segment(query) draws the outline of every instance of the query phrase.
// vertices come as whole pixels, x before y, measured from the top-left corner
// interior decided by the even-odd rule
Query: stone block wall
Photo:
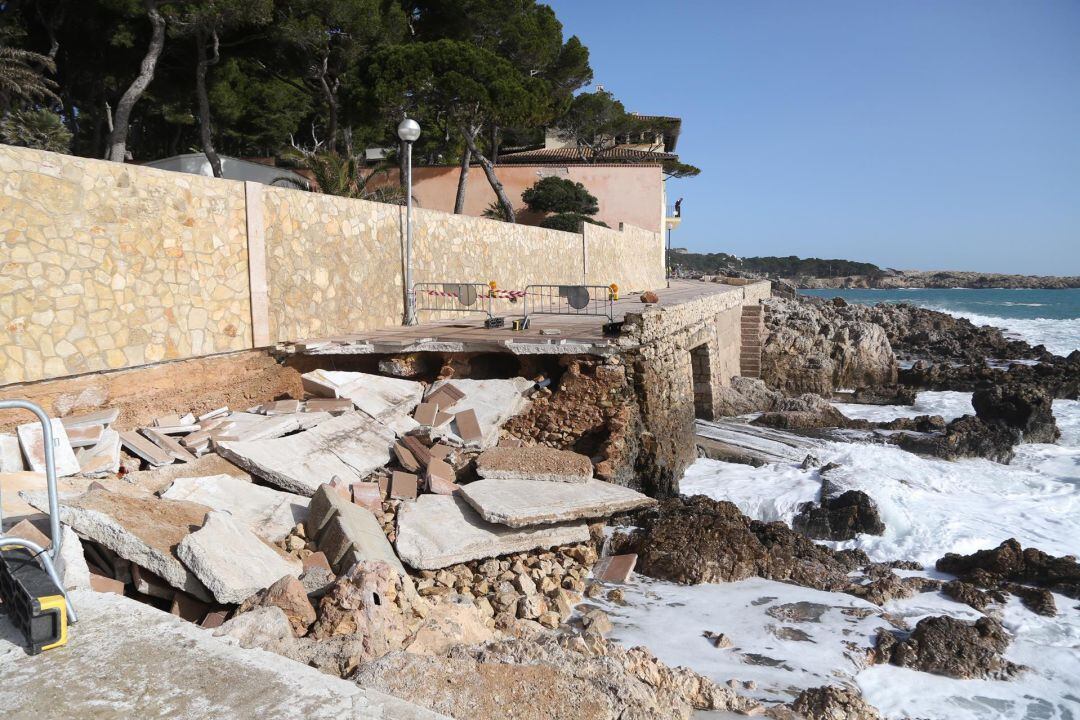
[[[399,324],[404,310],[403,273],[404,208],[0,145],[0,386],[271,345],[277,341],[322,337]],[[617,230],[588,225],[583,235],[419,209],[414,213],[414,282],[496,282],[503,289],[522,289],[528,284],[618,284],[623,293],[660,287],[665,278],[661,234],[627,226]],[[502,314],[519,313],[522,305],[502,303],[495,309]]]
[[[0,384],[15,383],[249,348],[251,341],[243,184],[0,145]]]

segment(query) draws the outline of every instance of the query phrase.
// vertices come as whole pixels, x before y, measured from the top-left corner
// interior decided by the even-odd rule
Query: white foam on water
[[[644,645],[666,664],[687,666],[723,685],[729,680],[754,681],[756,689],[737,688],[740,694],[767,702],[791,701],[801,689],[845,681],[850,685],[866,663],[864,648],[870,647],[879,628],[889,627],[877,607],[851,595],[828,592],[756,578],[730,583],[687,586],[635,576],[633,582],[624,586],[625,606],[602,600],[589,601],[604,607],[615,627],[611,637],[628,647]],[[718,648],[702,634],[706,631],[725,634],[732,642],[731,648]],[[786,609],[804,611],[810,619],[796,620]]]
[[[1080,347],[1080,319],[1073,318],[1063,319],[1041,318],[1007,318],[983,315],[947,307],[927,304],[925,307],[969,320],[977,326],[988,325],[1000,328],[1012,337],[1026,341],[1033,345],[1043,344],[1049,351],[1055,354],[1065,356]]]
[[[891,446],[829,442],[816,452],[822,461],[841,464],[826,475],[840,490],[855,488],[866,492],[875,500],[887,529],[881,537],[863,536],[849,542],[827,544],[835,548],[861,548],[874,560],[912,559],[929,568],[946,552],[968,553],[995,546],[1010,537],[1055,555],[1080,555],[1080,401],[1056,400],[1052,406],[1062,437],[1057,444],[1021,444],[1010,466],[972,458],[954,462],[920,457]],[[921,718],[948,720],[1080,720],[1080,601],[1057,595],[1058,617],[1046,618],[1028,611],[1014,597],[999,611],[1004,625],[1015,637],[1005,656],[1031,669],[1012,681],[958,680],[891,666],[876,666],[857,672],[856,680],[868,701],[890,718]],[[626,638],[646,644],[661,656],[694,668],[717,679],[753,679],[773,693],[784,684],[776,669],[760,670],[708,645],[701,649],[691,636],[709,622],[725,623],[709,629],[750,628],[750,651],[769,657],[781,654],[756,610],[739,605],[745,598],[739,583],[688,588],[651,584],[661,603],[674,603],[671,610],[657,613],[655,606],[623,610],[632,627],[625,629]],[[817,469],[803,470],[793,463],[759,468],[701,459],[690,467],[681,484],[683,494],[701,494],[735,503],[745,514],[758,519],[791,521],[801,503],[817,499],[822,477]],[[791,647],[792,655],[782,657],[791,688],[809,687],[822,674],[844,682],[854,669],[849,659],[830,654],[828,638],[814,638],[825,647]],[[923,414],[940,414],[948,418],[972,412],[969,393],[921,392],[914,407],[837,405],[848,416],[880,421]],[[924,616],[945,614],[972,621],[980,613],[934,592],[887,604],[886,609],[914,623]],[[805,591],[799,588],[787,591],[789,598]]]

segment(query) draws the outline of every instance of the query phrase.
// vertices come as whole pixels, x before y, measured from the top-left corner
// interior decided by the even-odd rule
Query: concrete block
[[[46,471],[42,425],[38,421],[17,426],[17,433],[23,454],[31,470],[44,473]],[[53,441],[54,460],[57,477],[62,477],[79,473],[79,465],[68,439],[65,427],[59,419],[50,419]]]
[[[526,479],[556,482],[584,483],[593,477],[593,467],[590,458],[582,454],[541,446],[513,448],[500,446],[486,451],[477,458],[476,465],[477,474],[482,478],[495,479]]]
[[[427,494],[419,496],[414,503],[403,504],[399,510],[396,547],[401,559],[415,569],[437,569],[472,560],[584,542],[589,538],[588,526],[582,522],[516,529],[486,522],[463,500],[456,496]]]
[[[285,539],[297,523],[307,521],[310,498],[258,485],[224,474],[201,477],[179,478],[162,494],[162,498],[192,502],[214,509],[228,512],[258,536],[269,542],[278,542]]]
[[[324,483],[336,475],[350,482],[362,480],[376,469],[388,464],[394,436],[385,426],[360,413],[350,413],[324,421],[316,428],[284,438],[269,440],[222,442],[217,445],[219,454],[284,490],[310,496]]]
[[[395,457],[405,470],[411,472],[418,472],[421,468],[420,464],[410,450],[400,443],[395,443],[393,448]]]
[[[75,454],[80,465],[80,473],[85,476],[96,477],[101,477],[119,472],[121,442],[119,433],[111,429],[107,429],[102,432],[100,440],[92,447],[81,449]]]
[[[619,513],[655,505],[656,500],[628,488],[599,480],[590,480],[584,483],[567,483],[532,480],[499,480],[485,479],[463,486],[460,494],[486,521],[520,528],[577,520],[607,517]]]
[[[256,592],[268,587],[285,575],[299,575],[301,568],[300,562],[291,563],[227,512],[212,510],[206,516],[202,527],[182,539],[177,547],[177,554],[184,563],[202,582],[219,603],[238,604]]]
[[[308,412],[328,412],[335,415],[354,410],[356,405],[348,398],[316,398],[310,399],[305,402],[304,410]]]
[[[420,467],[426,467],[431,458],[430,450],[418,437],[409,435],[402,438],[401,443],[412,455]]]
[[[352,502],[370,511],[377,517],[382,517],[382,504],[383,496],[377,483],[369,482],[358,482],[351,485]]]
[[[317,370],[301,376],[306,391],[325,397],[347,398],[353,401],[358,409],[376,419],[388,420],[391,416],[408,415],[420,401],[423,393],[423,385],[416,381],[387,377],[373,374],[341,371]]]
[[[458,412],[454,415],[455,433],[467,444],[480,444],[484,436],[481,430],[477,416],[473,409],[469,409]]]
[[[295,399],[287,399],[264,404],[262,408],[263,413],[268,416],[292,414],[300,411],[300,401]]]
[[[329,563],[344,573],[356,562],[366,560],[379,560],[387,563],[405,575],[405,570],[382,530],[380,521],[368,510],[345,500],[329,489],[320,488],[313,497],[307,527],[309,536],[316,537],[319,550],[325,553]]]
[[[153,428],[145,428],[141,431],[145,437],[150,440],[156,445],[167,452],[174,458],[182,462],[188,462],[197,459],[173,437],[157,431]]]
[[[420,425],[425,425],[430,426],[434,424],[436,416],[439,412],[439,404],[432,402],[423,402],[418,404],[414,412],[413,417]]]

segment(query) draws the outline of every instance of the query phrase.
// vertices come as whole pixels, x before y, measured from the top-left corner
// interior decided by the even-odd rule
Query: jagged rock
[[[227,621],[214,631],[214,637],[227,636],[237,641],[242,648],[257,648],[281,655],[292,656],[299,646],[288,618],[280,608],[275,606],[258,607],[239,615]]]
[[[897,384],[898,366],[885,331],[879,324],[852,317],[847,308],[817,307],[810,303],[773,298],[765,301],[767,332],[763,340],[761,363],[762,378],[769,386],[788,393],[808,392],[829,395],[839,388],[855,388]]]
[[[267,607],[272,606],[280,608],[286,615],[294,632],[297,637],[305,635],[308,629],[316,621],[316,613],[308,598],[308,592],[301,581],[290,575],[281,578],[268,588],[259,592],[245,600],[238,609],[238,613],[248,612],[258,607]]]
[[[361,661],[377,658],[401,647],[409,633],[405,616],[399,604],[399,598],[403,593],[402,579],[398,572],[385,563],[378,561],[356,563],[346,574],[339,577],[320,601],[317,620],[311,628],[309,636],[317,641],[340,635],[355,635],[362,639],[358,654]]]
[[[1030,383],[1044,389],[1052,398],[1077,399],[1080,394],[1080,351],[1075,351],[1066,358],[1056,357],[1046,352],[1037,365],[1012,363],[1005,367],[988,366],[983,355],[962,365],[945,361],[933,363],[922,360],[917,361],[909,368],[900,371],[901,383],[914,387],[935,390],[950,390],[970,392],[982,387],[1018,383]],[[1012,358],[1022,357],[1018,355],[1008,355]]]
[[[713,500],[704,496],[681,497],[663,501],[657,512],[643,513],[637,521],[638,528],[629,534],[617,534],[612,540],[612,553],[634,552],[638,554],[637,571],[643,574],[680,583],[729,582],[755,576],[827,590],[844,589],[849,585],[848,572],[869,562],[861,551],[835,551],[817,545],[780,522],[767,523],[749,519],[731,502]]]
[[[830,483],[823,481],[821,503],[817,504],[809,502],[800,506],[798,514],[793,518],[792,528],[811,538],[840,541],[853,539],[859,534],[882,535],[885,529],[876,505],[865,492],[858,490],[849,490],[836,497],[831,498],[825,497]]]
[[[527,636],[472,647],[458,646],[439,656],[419,656],[398,652],[362,666],[353,678],[362,687],[381,690],[461,720],[481,718],[493,720],[688,720],[697,708],[749,713],[759,706],[685,668],[669,668],[643,648],[628,649],[596,637],[587,642],[580,637],[548,635],[537,626],[536,633],[520,628]]]
[[[1003,680],[1009,679],[1025,668],[1003,658],[1002,654],[1009,643],[1009,638],[998,621],[985,616],[972,623],[946,616],[932,616],[921,619],[908,637],[902,640],[890,632],[883,631],[879,633],[875,656],[877,661],[955,678],[979,678]]]
[[[950,422],[943,433],[914,434],[910,433],[897,433],[884,438],[910,452],[952,460],[967,457],[979,457],[1002,463],[1010,463],[1015,454],[1013,447],[1021,438],[1018,430],[1000,425],[993,425],[973,416],[965,415]]]
[[[856,596],[878,605],[882,605],[892,600],[908,598],[920,593],[937,590],[942,586],[941,581],[917,576],[903,578],[895,574],[886,566],[877,566],[882,571],[869,582],[864,584],[853,584],[847,589],[848,593]],[[873,576],[875,565],[871,566],[870,571]]]
[[[1072,556],[1055,557],[1034,548],[1023,549],[1017,540],[1010,538],[994,549],[982,550],[966,556],[950,553],[939,559],[936,564],[937,569],[957,576],[961,579],[981,587],[991,587],[1003,581],[1029,584],[1048,589],[1071,598],[1080,598],[1080,563]]]
[[[990,604],[993,598],[987,593],[969,583],[958,580],[952,580],[942,586],[942,593],[955,601],[966,604],[975,609],[982,611]]]
[[[857,689],[845,688],[834,686],[824,686],[803,690],[790,705],[791,709],[806,720],[882,720],[879,712],[865,701]]]
[[[1044,389],[1032,384],[1015,383],[1007,385],[996,385],[976,390],[973,394],[972,401],[977,417],[992,425],[1000,425],[1020,431],[1023,443],[1054,443],[1061,436],[1052,411],[1052,398]]]

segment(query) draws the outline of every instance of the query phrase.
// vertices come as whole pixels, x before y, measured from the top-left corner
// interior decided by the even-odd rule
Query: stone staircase
[[[761,374],[761,350],[764,333],[764,306],[759,304],[743,306],[741,317],[741,335],[740,374],[746,377],[759,378]]]

